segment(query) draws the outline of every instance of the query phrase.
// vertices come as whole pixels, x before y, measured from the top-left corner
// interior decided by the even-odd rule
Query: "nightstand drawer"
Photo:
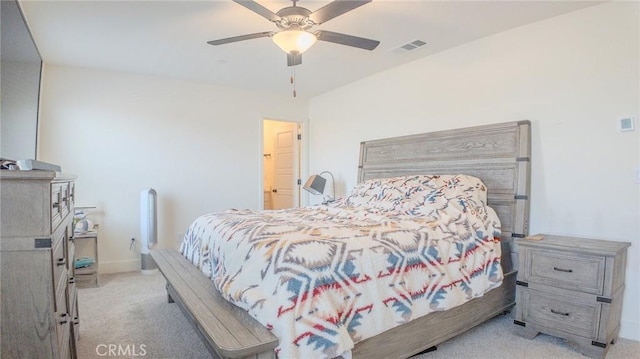
[[[524,280],[528,282],[534,282],[566,289],[578,290],[587,293],[598,294],[602,294],[604,281],[605,257],[585,255],[560,251],[551,251],[539,249],[528,249],[526,253]]]
[[[600,303],[582,300],[570,293],[565,294],[553,293],[523,288],[522,293],[522,301],[523,305],[522,312],[524,322],[530,323],[562,331],[567,333],[584,337],[597,337],[598,323],[600,315],[601,307]]]

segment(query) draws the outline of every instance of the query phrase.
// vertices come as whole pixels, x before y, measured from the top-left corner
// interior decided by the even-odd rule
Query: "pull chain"
[[[295,66],[292,66],[291,68],[291,72],[290,83],[292,84],[293,90],[293,97],[295,98],[297,95],[296,91],[295,76]]]

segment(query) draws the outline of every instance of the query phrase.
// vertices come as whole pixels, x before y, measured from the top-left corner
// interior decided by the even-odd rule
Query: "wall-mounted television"
[[[0,5],[1,21],[0,37],[1,43],[0,55],[1,59],[0,70],[0,124],[0,158],[13,160],[36,159],[37,147],[39,99],[42,68],[42,59],[34,41],[22,11],[18,2],[14,0],[2,0]]]

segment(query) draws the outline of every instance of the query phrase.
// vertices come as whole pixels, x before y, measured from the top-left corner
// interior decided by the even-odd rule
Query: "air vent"
[[[415,50],[427,44],[426,43],[426,42],[420,40],[417,40],[410,42],[403,45],[393,50],[392,52],[398,54],[405,54]]]

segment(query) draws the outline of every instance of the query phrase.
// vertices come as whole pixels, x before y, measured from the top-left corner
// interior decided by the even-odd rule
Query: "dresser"
[[[523,336],[532,339],[540,332],[551,335],[564,338],[575,343],[582,354],[594,358],[603,358],[618,336],[625,279],[626,253],[631,243],[542,234],[540,240],[522,239],[516,240],[519,250],[519,268],[516,285],[516,307],[514,324],[518,333]]]
[[[75,195],[74,176],[48,171],[16,171],[2,170],[0,174],[1,225],[0,254],[1,324],[1,357],[6,358],[75,358],[79,324],[74,268],[73,216]]]

